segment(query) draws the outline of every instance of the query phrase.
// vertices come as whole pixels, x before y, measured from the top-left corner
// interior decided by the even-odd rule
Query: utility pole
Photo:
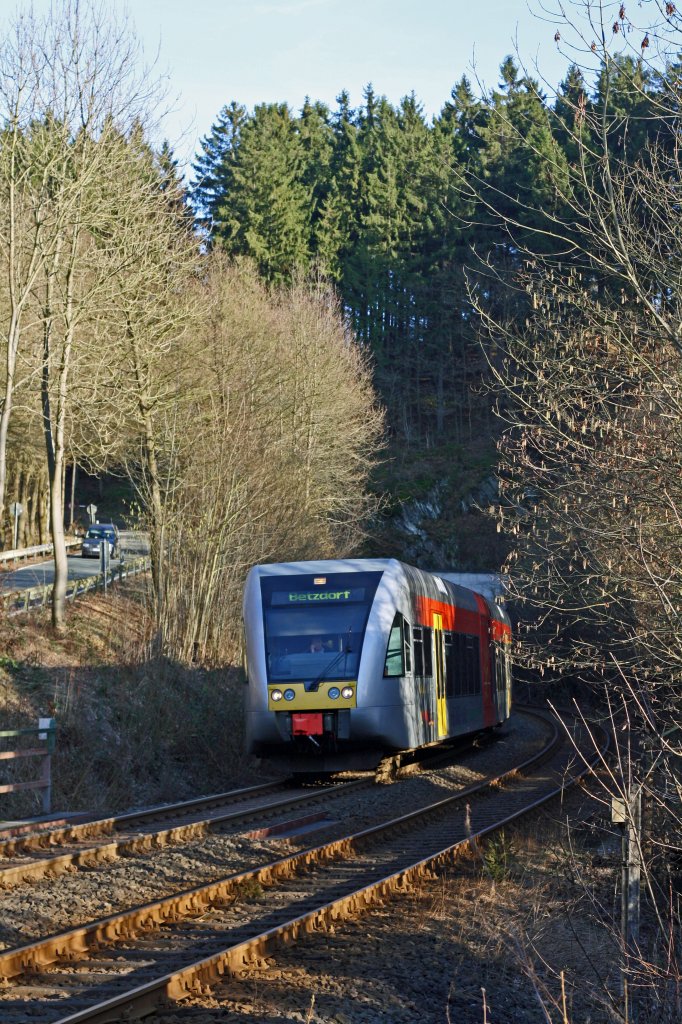
[[[641,825],[642,791],[641,784],[627,790],[624,798],[612,797],[612,821],[622,827],[622,871],[621,894],[621,934],[626,970],[631,958],[637,958],[639,950],[641,860]],[[631,1006],[625,1006],[626,1018],[631,1024],[635,1024],[636,1019],[631,1000],[628,996],[628,987],[624,982],[623,989],[624,1002],[629,1002]]]

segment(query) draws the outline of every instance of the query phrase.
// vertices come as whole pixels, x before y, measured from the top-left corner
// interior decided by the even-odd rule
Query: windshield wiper
[[[347,642],[343,650],[338,653],[332,660],[310,684],[306,684],[305,688],[307,692],[315,692],[319,688],[319,684],[327,677],[329,672],[337,665],[341,658],[344,658],[344,676],[346,669],[345,659],[352,651],[350,643],[352,627],[349,627]]]

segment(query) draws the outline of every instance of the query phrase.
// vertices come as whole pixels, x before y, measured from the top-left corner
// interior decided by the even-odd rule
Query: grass
[[[0,728],[10,729],[34,726],[39,717],[54,716],[58,726],[57,750],[53,758],[53,808],[58,809],[104,811],[186,797],[223,788],[242,777],[247,767],[242,754],[242,670],[236,667],[208,670],[145,657],[148,624],[138,584],[133,581],[105,597],[94,595],[69,608],[68,634],[62,641],[52,634],[47,613],[0,622],[0,646],[5,652],[0,667]],[[39,794],[3,795],[0,814],[5,818],[38,814]],[[16,772],[36,772],[27,761],[20,769],[2,764],[2,780],[25,778]]]

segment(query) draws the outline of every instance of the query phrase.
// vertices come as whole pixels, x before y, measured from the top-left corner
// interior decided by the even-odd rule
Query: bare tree
[[[507,203],[501,222],[517,271],[509,284],[515,295],[516,315],[504,319],[490,308],[484,289],[472,294],[486,341],[499,412],[507,427],[502,442],[500,525],[510,536],[509,578],[531,621],[519,653],[526,666],[546,677],[580,680],[592,687],[617,726],[617,763],[607,776],[602,798],[621,797],[639,848],[650,928],[636,940],[624,933],[621,949],[623,972],[639,990],[639,1009],[658,1004],[662,1019],[676,1019],[680,947],[680,910],[670,898],[671,873],[682,849],[679,788],[682,579],[680,453],[682,449],[682,243],[679,213],[680,151],[680,76],[671,55],[681,42],[679,17],[673,4],[640,4],[632,16],[653,16],[643,25],[630,20],[630,5],[588,1],[559,7],[556,39],[587,72],[591,61],[599,87],[591,97],[589,81],[563,100],[556,121],[572,156],[567,181],[556,180],[558,200],[554,210],[534,211]],[[616,81],[624,76],[639,102],[640,121],[616,106]],[[495,189],[474,186],[482,203],[495,213]],[[649,807],[640,833],[637,805],[641,793]],[[637,130],[641,141],[635,151],[631,139]]]
[[[172,506],[173,477],[180,443],[176,427],[182,407],[191,401],[196,382],[191,369],[189,329],[197,323],[197,293],[193,282],[199,270],[200,248],[184,206],[182,184],[161,167],[140,131],[118,145],[117,180],[124,183],[115,188],[117,215],[103,245],[111,271],[107,325],[110,331],[110,351],[117,372],[108,389],[108,409],[115,431],[125,444],[123,459],[142,496],[151,542],[154,605],[157,613],[163,586],[166,519]]]
[[[3,312],[4,390],[0,415],[0,522],[3,518],[7,477],[7,442],[15,388],[18,355],[28,303],[40,270],[40,248],[45,207],[48,202],[52,160],[40,159],[40,131],[36,124],[40,116],[39,79],[44,67],[43,57],[35,48],[36,23],[30,15],[20,15],[0,47],[0,117],[4,123],[0,144],[0,254],[6,286],[6,308]]]
[[[179,405],[174,427],[178,439],[173,488],[167,491],[165,549],[169,565],[164,575],[161,627],[165,648],[181,658],[220,662],[235,657],[240,641],[240,596],[245,572],[256,561],[342,556],[355,550],[376,505],[366,483],[381,443],[383,424],[363,354],[347,333],[335,297],[318,284],[301,282],[283,290],[269,290],[248,264],[231,265],[214,253],[197,288],[204,314],[187,346],[185,378],[190,400]]]
[[[54,545],[56,570],[53,600],[53,625],[62,630],[67,568],[64,540],[64,497],[62,490],[68,408],[76,345],[86,345],[89,322],[96,318],[95,306],[112,270],[99,256],[94,240],[106,233],[108,220],[117,213],[106,199],[113,180],[108,139],[124,135],[144,119],[157,89],[139,62],[139,49],[125,25],[116,25],[100,3],[65,0],[40,21],[32,15],[18,17],[12,44],[6,46],[1,67],[5,106],[8,112],[8,146],[3,150],[6,235],[4,250],[10,297],[5,398],[0,425],[0,488],[4,488],[6,433],[10,415],[22,319],[30,295],[41,327],[40,392],[50,487],[50,529]]]

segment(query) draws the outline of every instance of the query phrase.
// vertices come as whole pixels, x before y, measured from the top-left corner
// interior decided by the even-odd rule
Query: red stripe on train
[[[433,627],[433,614],[442,615],[443,630],[474,634],[479,635],[480,617],[477,612],[455,607],[451,604],[423,597],[417,597],[417,609],[418,625]]]
[[[490,638],[508,641],[511,637],[511,631],[507,625],[491,618],[487,604],[481,595],[473,593],[479,611],[475,612],[425,597],[417,597],[417,608],[418,624],[433,627],[433,614],[442,616],[442,630],[475,635],[479,638],[482,686],[483,723],[485,727],[495,725],[495,711],[493,702],[491,685]]]

